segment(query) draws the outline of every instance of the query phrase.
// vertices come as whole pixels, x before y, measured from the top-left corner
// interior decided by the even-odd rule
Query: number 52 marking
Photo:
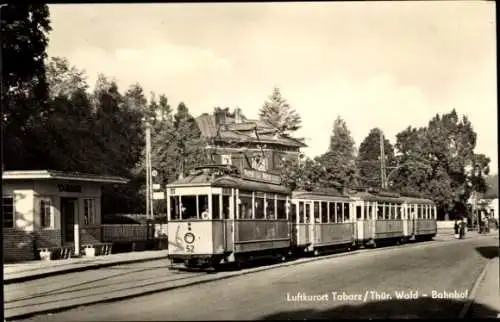
[[[193,253],[194,251],[194,246],[192,245],[186,245],[186,252],[189,253]]]

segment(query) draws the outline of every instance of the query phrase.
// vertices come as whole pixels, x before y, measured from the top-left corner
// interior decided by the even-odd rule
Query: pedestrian
[[[465,225],[465,220],[463,220],[460,222],[459,233],[459,237],[460,239],[464,239],[465,235],[465,229],[466,223]]]
[[[455,219],[454,228],[454,234],[456,239],[460,238],[459,237],[459,223],[457,219]]]

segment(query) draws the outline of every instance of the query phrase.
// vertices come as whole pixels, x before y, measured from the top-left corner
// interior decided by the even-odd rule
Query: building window
[[[254,156],[252,159],[252,165],[251,163],[252,168],[257,170],[260,171],[267,171],[268,167],[267,160],[267,158],[263,156],[258,155],[260,156]]]
[[[221,163],[224,164],[231,165],[232,163],[231,155],[221,155]]]
[[[95,199],[84,199],[84,225],[92,225],[96,223],[96,214]]]
[[[13,201],[14,201],[12,197],[3,197],[2,200],[3,223],[3,228],[13,228],[14,226],[14,206]]]
[[[52,209],[51,200],[49,199],[43,199],[41,200],[40,201],[40,224],[42,228],[49,228],[52,226],[51,223],[51,207]]]

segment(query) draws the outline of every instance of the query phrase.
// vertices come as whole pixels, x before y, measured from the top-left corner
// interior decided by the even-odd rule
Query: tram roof
[[[430,204],[434,205],[435,204],[432,200],[424,198],[419,198],[402,196],[401,199],[408,203],[419,204]]]
[[[167,185],[167,187],[187,187],[206,186],[228,188],[233,188],[243,190],[281,194],[289,195],[292,192],[285,186],[262,181],[249,179],[236,175],[227,174],[220,176],[214,176],[212,173],[203,171],[195,171],[187,176]]]
[[[351,199],[352,198],[357,198],[368,201],[386,202],[390,202],[401,203],[405,201],[400,197],[396,197],[380,195],[367,192],[355,192],[350,194]]]
[[[292,198],[295,199],[313,200],[324,201],[351,201],[351,198],[342,194],[338,192],[328,192],[306,191],[294,191],[292,194]]]

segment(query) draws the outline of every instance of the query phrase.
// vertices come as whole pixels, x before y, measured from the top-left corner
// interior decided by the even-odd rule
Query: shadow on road
[[[486,246],[484,247],[478,247],[477,246],[476,251],[481,254],[484,258],[491,259],[498,257],[499,257],[500,248],[497,246]]]
[[[385,319],[389,318],[394,319],[435,318],[457,318],[464,304],[463,300],[448,300],[424,298],[413,300],[392,300],[339,306],[332,309],[322,310],[314,310],[308,309],[282,312],[262,317],[260,320],[298,320],[321,319],[332,319],[336,318],[349,319]],[[498,313],[491,308],[480,304],[475,304],[475,308],[474,312],[470,312],[466,318],[479,317],[483,318],[490,317],[496,318]]]

